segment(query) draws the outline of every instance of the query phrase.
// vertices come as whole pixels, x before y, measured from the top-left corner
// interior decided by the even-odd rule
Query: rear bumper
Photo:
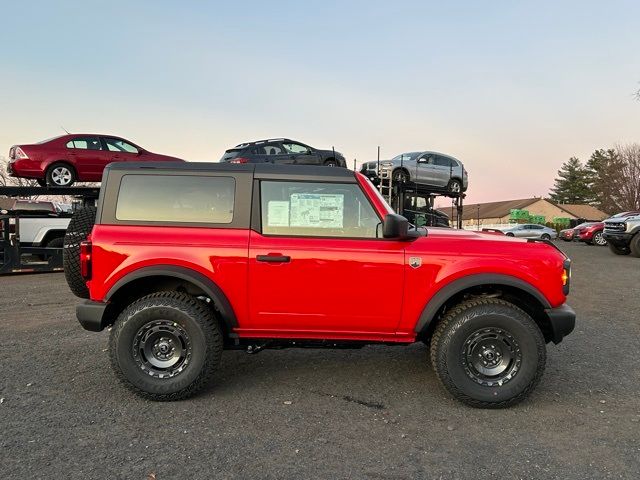
[[[545,310],[550,322],[552,332],[552,340],[554,344],[560,343],[564,337],[570,334],[574,330],[576,315],[573,309],[568,305],[564,304],[559,307],[548,309]]]
[[[102,331],[105,327],[105,311],[108,305],[108,304],[100,302],[96,302],[89,300],[85,300],[76,306],[76,317],[84,329],[97,332]]]

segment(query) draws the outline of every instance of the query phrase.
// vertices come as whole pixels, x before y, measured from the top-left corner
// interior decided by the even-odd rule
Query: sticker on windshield
[[[343,228],[344,210],[344,194],[301,194],[295,193],[290,196],[290,226],[296,227],[337,228]]]

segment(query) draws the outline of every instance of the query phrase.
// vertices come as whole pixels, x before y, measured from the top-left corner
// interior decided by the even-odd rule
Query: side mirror
[[[402,240],[409,238],[409,221],[404,217],[397,214],[388,214],[384,216],[383,225],[383,238],[397,239]]]

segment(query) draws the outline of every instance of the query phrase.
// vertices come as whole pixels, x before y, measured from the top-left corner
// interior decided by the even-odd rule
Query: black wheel
[[[470,406],[484,408],[501,408],[513,405],[523,400],[539,382],[544,371],[546,359],[546,346],[542,333],[531,317],[514,305],[498,298],[467,300],[451,309],[437,326],[433,336],[431,348],[431,360],[438,378],[454,397]]]
[[[617,255],[629,255],[631,252],[629,248],[630,247],[619,247],[610,243],[608,245],[611,252]]]
[[[81,274],[80,261],[80,243],[85,240],[91,231],[95,222],[96,212],[96,207],[86,207],[77,211],[71,219],[67,228],[63,244],[63,267],[67,283],[72,292],[77,296],[81,298],[89,298],[89,292],[84,279]]]
[[[188,295],[177,292],[160,292],[146,296],[129,305],[119,316],[110,335],[109,348],[111,363],[116,375],[125,386],[137,394],[154,401],[167,401],[185,399],[195,394],[210,382],[216,369],[220,364],[223,346],[222,336],[219,325],[208,305]]]
[[[551,238],[551,236],[550,235],[545,233],[546,234],[542,234],[541,237],[542,240],[550,240]]]
[[[460,194],[462,191],[462,185],[460,181],[456,179],[451,179],[448,184],[447,186],[447,190],[449,193],[456,194]]]
[[[47,185],[57,187],[70,187],[76,180],[75,170],[69,165],[62,162],[52,164],[47,170],[46,175],[46,181]]]
[[[326,160],[323,164],[324,166],[333,167],[337,167],[338,165],[337,161],[333,159],[328,159],[330,160]]]
[[[629,245],[631,255],[635,257],[640,257],[640,236],[639,234],[635,234],[631,241]]]
[[[393,183],[407,183],[411,180],[410,179],[408,172],[398,169],[393,172]]]
[[[606,246],[608,242],[607,241],[604,237],[602,231],[598,231],[593,235],[592,240],[593,244],[597,245],[598,246]]]
[[[514,237],[514,234],[510,232],[505,234],[507,235],[505,236]]]
[[[47,185],[47,183],[45,179],[36,179],[37,184],[42,187],[46,187]]]

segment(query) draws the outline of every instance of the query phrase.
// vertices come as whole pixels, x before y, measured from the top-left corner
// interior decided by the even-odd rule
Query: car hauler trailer
[[[62,245],[54,247],[48,247],[40,245],[34,246],[31,242],[27,243],[21,242],[21,221],[25,219],[24,211],[9,210],[0,210],[0,275],[5,274],[35,272],[49,272],[62,271]],[[0,196],[16,198],[48,197],[48,198],[65,196],[74,198],[76,204],[83,206],[90,206],[95,205],[99,194],[99,188],[93,187],[60,188],[50,187],[0,187]],[[71,218],[71,215],[60,214],[56,217],[45,214],[28,214],[28,220],[31,224],[41,218],[43,225],[53,218]]]

